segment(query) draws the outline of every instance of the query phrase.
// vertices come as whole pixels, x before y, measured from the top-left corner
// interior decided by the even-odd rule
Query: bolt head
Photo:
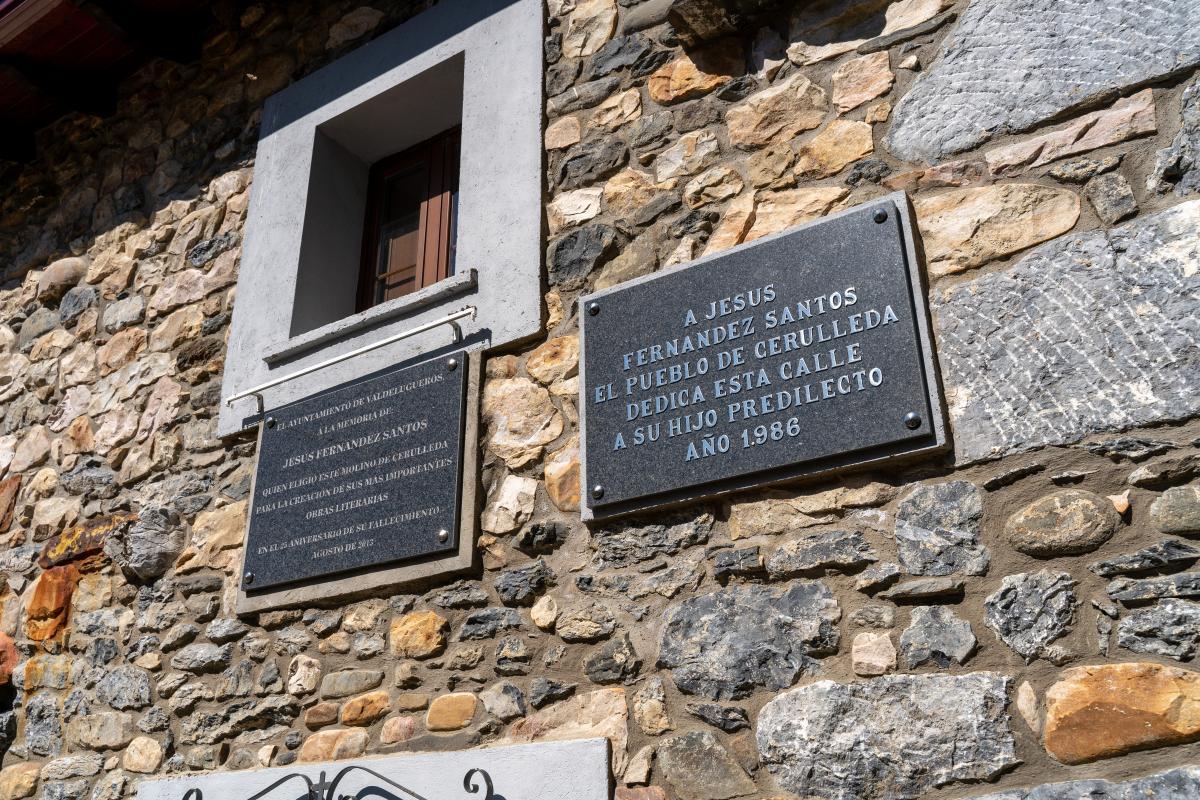
[[[915,430],[921,427],[922,423],[921,417],[916,412],[910,412],[904,416],[903,421],[906,427],[911,430]]]
[[[276,419],[273,417],[267,417],[265,421],[266,428],[274,428],[276,425]]]
[[[247,585],[253,584],[255,577],[252,572],[246,572],[244,575],[244,583]]]
[[[439,542],[444,542],[448,541],[449,537],[449,532],[444,529],[438,531],[437,538]]]
[[[589,315],[594,316],[598,315],[600,312],[600,308],[599,304],[595,302],[588,303],[588,311]]]
[[[453,371],[457,369],[458,364],[458,360],[454,358],[447,359],[446,366],[449,371]]]
[[[605,490],[602,485],[597,484],[592,488],[591,492],[593,499],[601,499],[604,495]]]
[[[881,224],[885,222],[888,218],[888,213],[886,209],[880,208],[875,211],[873,219],[877,223]]]

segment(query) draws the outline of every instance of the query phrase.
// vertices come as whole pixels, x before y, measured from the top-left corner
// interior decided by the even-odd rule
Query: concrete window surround
[[[265,104],[222,391],[225,397],[418,326],[468,305],[477,308],[476,319],[462,321],[465,344],[486,350],[537,335],[542,326],[541,213],[543,7],[538,0],[445,0],[432,8],[271,97]],[[355,303],[368,169],[372,163],[456,125],[462,126],[456,275],[418,292],[355,314]],[[266,410],[292,402],[397,363],[416,360],[449,348],[454,340],[448,325],[383,347],[271,388],[263,394]],[[222,405],[218,435],[235,434],[258,422],[253,397]]]

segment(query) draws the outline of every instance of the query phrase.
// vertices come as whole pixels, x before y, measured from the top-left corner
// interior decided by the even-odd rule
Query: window
[[[357,309],[361,311],[429,286],[454,274],[454,227],[457,214],[460,129],[455,128],[372,165],[368,179],[367,204]]]

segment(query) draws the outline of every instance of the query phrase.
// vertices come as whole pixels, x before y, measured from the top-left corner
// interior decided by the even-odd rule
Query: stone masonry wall
[[[262,99],[421,9],[420,2],[216,4],[224,28],[193,66],[153,65],[126,86],[116,118],[68,118],[43,133],[38,161],[1,169],[0,413],[0,632],[0,798],[126,798],[146,778],[395,752],[606,735],[621,800],[988,798],[994,800],[1200,796],[1200,329],[1200,0],[869,0],[778,4],[759,16],[730,9],[770,4],[679,2],[669,22],[664,0],[550,0],[546,44],[546,338],[488,360],[484,399],[482,572],[414,593],[236,618],[233,611],[254,444],[214,438],[222,363]],[[954,447],[943,459],[588,527],[578,520],[577,297],[901,189],[911,194],[919,218]]]

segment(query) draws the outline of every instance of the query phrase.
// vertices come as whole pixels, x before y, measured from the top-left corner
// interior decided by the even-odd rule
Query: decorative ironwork
[[[301,773],[290,773],[245,800],[264,800],[282,786],[301,780],[305,785],[304,793],[294,800],[365,800],[370,797],[382,800],[432,800],[364,766],[352,765],[341,770],[331,780],[327,780],[325,771],[321,771],[316,782]],[[476,768],[468,771],[463,778],[463,789],[470,794],[484,793],[480,800],[507,800],[494,792],[492,779],[486,771]],[[364,787],[353,794],[338,793],[338,787],[349,774],[357,771],[365,772],[387,787],[380,785]],[[188,789],[180,800],[206,800],[201,788]],[[392,789],[400,791],[402,795],[395,794]]]

